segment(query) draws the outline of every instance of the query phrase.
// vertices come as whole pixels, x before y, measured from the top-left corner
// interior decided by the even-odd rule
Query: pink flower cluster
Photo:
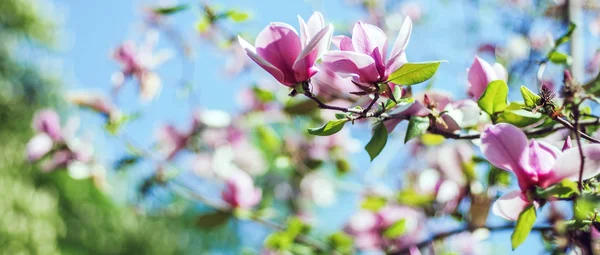
[[[371,86],[377,83],[386,81],[391,73],[407,62],[405,52],[412,29],[412,23],[410,18],[406,18],[396,40],[391,52],[388,57],[388,44],[387,37],[383,31],[376,26],[359,22],[355,25],[352,31],[352,37],[338,36],[332,38],[333,30],[332,25],[326,25],[321,14],[316,11],[306,22],[299,16],[300,28],[300,34],[290,25],[283,23],[272,23],[268,26],[258,35],[254,46],[243,39],[239,38],[240,43],[250,58],[258,64],[282,84],[289,87],[294,87],[299,84],[307,82],[320,71],[333,83],[337,81],[351,82],[331,75],[331,71],[343,78],[350,77],[353,82],[360,86]],[[340,49],[328,51],[331,40]],[[316,66],[317,59],[322,59],[322,65]]]

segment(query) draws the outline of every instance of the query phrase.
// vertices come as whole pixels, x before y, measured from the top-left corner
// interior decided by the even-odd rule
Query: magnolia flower
[[[240,37],[238,37],[239,44],[245,49],[248,56],[260,66],[268,72],[277,80],[285,86],[292,87],[299,83],[306,82],[319,71],[314,64],[325,52],[328,49],[333,31],[333,25],[325,25],[323,17],[319,12],[315,12],[306,23],[301,17],[299,17],[300,27],[300,36],[292,26],[284,23],[272,23],[260,32],[255,41],[255,47]]]
[[[156,135],[159,141],[161,153],[165,155],[167,159],[171,159],[175,157],[177,153],[186,147],[190,134],[188,133],[178,131],[174,126],[170,125],[166,125],[161,127],[157,130]]]
[[[381,82],[386,81],[390,74],[407,62],[405,52],[406,47],[408,43],[412,29],[412,21],[408,16],[403,23],[389,57],[386,62],[388,46],[387,37],[381,29],[373,25],[363,23],[359,21],[353,28],[352,38],[345,36],[340,36],[334,37],[333,42],[341,50],[335,51],[330,51],[323,56],[323,62],[325,66],[336,72],[344,77],[353,77],[355,82],[369,85]]]
[[[350,217],[349,221],[345,227],[345,231],[354,237],[356,247],[361,250],[384,250],[388,247],[393,246],[397,247],[401,249],[407,248],[414,244],[420,237],[423,231],[423,217],[422,213],[410,207],[394,205],[387,205],[376,212],[364,210],[359,211]],[[384,238],[381,233],[400,220],[404,220],[405,230],[404,234],[394,238]]]
[[[32,125],[35,130],[40,133],[44,133],[54,140],[60,140],[62,136],[61,133],[62,132],[61,127],[59,115],[55,111],[51,109],[44,109],[36,112],[33,118]]]
[[[481,136],[481,149],[485,158],[489,160],[491,164],[497,167],[514,173],[517,177],[520,190],[506,193],[495,202],[492,209],[495,214],[509,220],[516,220],[523,209],[534,202],[527,196],[527,192],[537,187],[545,188],[559,182],[564,179],[577,180],[579,176],[580,160],[579,152],[577,147],[567,149],[563,152],[556,148],[543,142],[534,140],[528,141],[525,133],[516,127],[508,124],[499,124],[488,127]],[[582,146],[585,159],[583,174],[583,179],[588,179],[600,173],[600,144],[588,144]]]
[[[471,66],[468,71],[468,76],[469,88],[468,93],[470,97],[476,100],[481,96],[487,87],[489,83],[495,80],[507,80],[507,73],[504,67],[500,64],[496,63],[492,66],[484,60],[476,56]]]
[[[123,84],[126,78],[135,77],[139,83],[140,97],[146,101],[154,99],[159,93],[161,86],[161,82],[159,76],[152,71],[159,65],[173,57],[174,54],[172,50],[164,49],[154,53],[154,47],[157,43],[159,34],[155,31],[149,31],[146,36],[146,41],[138,47],[133,41],[126,41],[114,50],[112,56],[122,67],[121,71],[113,74],[112,79],[115,86],[115,90],[118,90]]]
[[[242,208],[247,209],[251,208],[260,202],[262,194],[262,190],[255,187],[252,178],[246,173],[242,171],[237,172],[232,174],[226,179],[226,185],[224,190],[222,193],[222,199],[227,203],[233,207],[238,208]]]

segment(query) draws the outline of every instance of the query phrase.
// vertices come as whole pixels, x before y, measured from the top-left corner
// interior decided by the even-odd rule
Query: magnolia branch
[[[474,230],[467,227],[462,227],[464,228],[460,228],[444,232],[437,233],[426,239],[412,246],[412,247],[416,246],[417,248],[422,249],[437,241],[442,240],[451,236]],[[516,226],[513,224],[506,224],[508,225],[494,226],[482,227],[492,232],[497,231],[512,230]],[[538,226],[532,228],[532,231],[543,231],[552,230],[552,226]],[[394,255],[408,254],[411,247],[397,251],[392,252],[387,254]]]

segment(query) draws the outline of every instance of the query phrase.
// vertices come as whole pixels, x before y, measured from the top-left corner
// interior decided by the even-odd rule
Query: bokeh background
[[[379,22],[389,32],[388,37],[394,38],[405,15],[411,15],[415,24],[407,53],[409,61],[448,60],[440,68],[431,86],[451,92],[457,99],[466,98],[467,70],[476,54],[488,60],[501,59],[511,74],[510,85],[536,87],[537,62],[548,48],[547,35],[558,36],[566,30],[565,17],[554,17],[549,11],[551,6],[561,6],[560,1],[510,0],[449,0],[372,1],[376,12],[361,0],[300,0],[288,1],[266,0],[179,1],[192,7],[167,19],[168,29],[158,29],[157,49],[170,50],[175,55],[156,69],[164,88],[152,102],[139,102],[137,88],[128,81],[116,96],[112,94],[114,74],[120,67],[111,57],[111,52],[125,40],[145,41],[151,29],[148,23],[148,8],[172,5],[174,1],[150,1],[2,0],[0,4],[0,157],[0,250],[4,254],[254,254],[260,251],[264,238],[273,230],[251,221],[232,220],[217,228],[206,230],[194,223],[194,213],[209,210],[203,206],[175,198],[162,188],[153,188],[141,199],[139,189],[157,168],[152,161],[141,161],[126,170],[118,169],[115,163],[128,153],[128,143],[143,148],[155,147],[157,129],[166,122],[185,130],[196,109],[222,110],[235,115],[245,108],[239,93],[257,83],[274,84],[267,72],[255,68],[238,73],[229,70],[242,60],[199,31],[203,13],[202,4],[223,8],[233,8],[250,14],[249,20],[223,24],[229,34],[255,35],[270,22],[277,21],[297,25],[297,15],[308,18],[314,10],[322,12],[326,20],[335,24],[336,34],[347,34],[355,21]],[[369,125],[357,125],[350,128],[357,149],[346,155],[353,167],[349,173],[335,180],[335,199],[326,206],[310,206],[311,212],[318,220],[314,230],[320,234],[340,230],[360,204],[360,191],[374,187],[392,189],[402,184],[403,173],[408,167],[410,158],[404,146],[401,132],[395,132],[380,156],[373,163],[362,149],[370,137]],[[106,194],[96,189],[91,180],[73,180],[65,172],[45,173],[25,160],[25,144],[33,133],[30,122],[35,110],[46,107],[58,109],[62,116],[76,116],[80,124],[79,132],[93,143],[95,159],[107,168],[107,180],[111,188]],[[93,90],[110,96],[123,112],[139,113],[139,118],[127,124],[123,131],[128,140],[105,131],[105,118],[96,113],[74,107],[62,99],[66,91]],[[574,62],[591,63],[599,44],[600,23],[594,11],[581,11],[577,33],[578,53],[573,54]],[[190,157],[184,155],[174,160],[188,186],[212,197],[219,197],[221,184],[195,177]],[[480,243],[489,254],[510,254],[510,232],[497,231]],[[514,254],[543,253],[543,247],[538,232],[533,234]],[[438,217],[428,224],[430,231],[450,229],[460,224],[445,217]],[[546,83],[560,84],[562,67],[550,64],[543,77]],[[574,74],[577,79],[586,80],[596,75],[581,66]],[[492,215],[487,222],[503,222]],[[425,90],[424,85],[414,90]]]

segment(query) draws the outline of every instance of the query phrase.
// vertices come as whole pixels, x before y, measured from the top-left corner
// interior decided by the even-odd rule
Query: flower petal
[[[313,37],[299,54],[297,59],[293,65],[293,69],[295,72],[295,77],[298,82],[307,80],[311,77],[316,73],[312,69],[316,70],[314,65],[320,54],[324,53],[327,49],[329,45],[331,39],[331,35],[334,27],[330,25],[320,30],[314,37]]]
[[[468,92],[471,97],[477,100],[485,90],[488,84],[492,81],[498,79],[496,72],[492,66],[484,60],[476,56],[468,72],[469,89]]]
[[[525,208],[532,203],[528,201],[524,198],[523,192],[515,190],[505,194],[495,201],[492,207],[492,212],[496,215],[505,219],[515,221],[517,220],[520,214]]]
[[[378,82],[380,77],[375,65],[374,59],[367,55],[360,53],[348,51],[330,51],[324,55],[322,59],[324,65],[342,76],[358,76],[359,82],[370,83]]]
[[[529,166],[529,154],[528,141],[526,136],[521,130],[514,126],[509,124],[502,123],[488,126],[481,136],[481,149],[485,158],[489,160],[491,164],[505,170],[514,172],[517,177],[521,189],[525,190],[535,184],[537,175]]]
[[[380,63],[385,63],[384,59],[387,53],[387,37],[383,31],[379,28],[373,25],[369,24],[365,24],[359,21],[354,27],[352,37],[353,46],[356,52],[365,54],[374,57],[374,51],[378,50],[379,58],[374,61]]]
[[[557,158],[562,152],[552,145],[547,144],[543,142],[538,142],[534,139],[532,139],[529,145],[529,161],[530,165],[536,172],[538,176],[543,175],[550,171],[555,163]]]
[[[412,31],[412,22],[410,17],[406,17],[399,32],[393,47],[389,58],[387,64],[389,73],[395,71],[399,66],[396,67],[395,63],[401,59],[401,55],[405,53],[404,52],[408,44]],[[395,67],[396,69],[392,69]]]
[[[32,137],[26,146],[26,149],[28,160],[32,162],[38,160],[52,150],[53,144],[52,138],[48,135],[44,133],[39,133]]]
[[[354,48],[352,44],[352,39],[346,36],[342,35],[338,36],[334,36],[332,39],[332,43],[341,50],[344,51],[354,51]]]
[[[284,78],[282,83],[286,85],[292,85],[298,82],[295,78],[295,73],[293,69],[293,66],[302,49],[300,39],[294,28],[284,23],[272,23],[260,32],[255,43],[256,49],[256,53],[283,73]]]
[[[32,125],[34,129],[38,132],[43,132],[49,135],[52,139],[56,140],[61,138],[61,133],[60,118],[58,114],[54,110],[50,109],[45,109],[37,112],[33,118]]]
[[[284,82],[284,74],[276,67],[263,58],[256,54],[256,49],[244,39],[238,36],[238,41],[241,46],[246,52],[249,57],[260,66],[265,70],[271,74],[275,79],[282,83]]]
[[[540,179],[540,186],[546,187],[555,183],[559,182],[564,179],[574,180],[574,181],[579,179],[579,174],[581,161],[578,147],[573,147],[563,152],[557,159],[552,169],[552,172]],[[594,177],[600,173],[600,144],[589,144],[582,147],[584,158],[585,156],[582,180],[585,180]]]

